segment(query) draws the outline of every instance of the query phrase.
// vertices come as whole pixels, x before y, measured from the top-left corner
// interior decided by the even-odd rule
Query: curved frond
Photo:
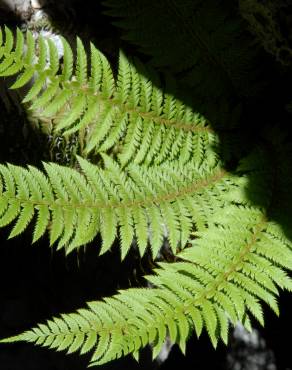
[[[15,39],[9,29],[5,28],[2,42],[0,58],[0,76],[19,75],[11,88],[21,88],[33,79],[32,85],[22,102],[30,103],[30,109],[40,118],[52,119],[54,123],[53,132],[68,136],[80,131],[84,140],[84,153],[105,152],[116,146],[120,162],[125,166],[128,162],[161,164],[164,160],[179,160],[184,164],[194,157],[199,165],[207,156],[212,162],[216,161],[210,150],[219,140],[204,117],[190,109],[181,102],[154,85],[146,75],[152,72],[145,70],[145,76],[138,72],[133,61],[129,61],[123,52],[120,53],[117,81],[114,80],[112,69],[105,56],[91,44],[90,61],[90,71],[87,70],[87,56],[82,42],[78,37],[75,66],[72,50],[64,38],[61,38],[63,49],[63,63],[59,60],[57,47],[52,40],[41,37],[35,40],[30,32],[27,32],[25,42],[22,34],[18,29]],[[140,70],[144,68],[136,61]]]
[[[216,208],[230,202],[224,197],[219,200],[218,193],[219,187],[237,188],[236,181],[220,167],[205,169],[192,164],[181,166],[179,162],[150,168],[133,164],[123,169],[109,157],[104,156],[105,169],[100,168],[79,157],[81,172],[51,163],[44,164],[46,175],[30,165],[28,169],[10,165],[0,165],[1,184],[2,182],[0,225],[5,226],[15,221],[10,237],[20,234],[33,219],[35,224],[33,234],[33,241],[38,240],[48,228],[51,245],[56,243],[58,248],[66,247],[67,254],[74,249],[91,241],[100,231],[103,242],[101,249],[102,253],[106,252],[111,246],[119,230],[122,258],[126,255],[135,238],[142,256],[149,244],[154,258],[158,253],[165,237],[168,239],[173,253],[185,246],[194,228],[201,231],[207,224],[209,216]]]
[[[227,343],[229,326],[239,321],[249,330],[251,315],[263,325],[263,303],[279,314],[277,299],[280,289],[292,290],[292,281],[289,275],[292,270],[291,216],[287,209],[291,202],[291,151],[286,144],[288,140],[275,130],[261,136],[260,146],[242,160],[231,174],[225,168],[235,168],[238,158],[231,155],[232,135],[222,145],[205,118],[157,86],[149,71],[137,61],[130,61],[121,51],[116,79],[108,59],[91,44],[89,56],[81,40],[77,39],[76,56],[66,40],[62,37],[63,53],[61,62],[58,48],[52,40],[41,37],[36,40],[29,31],[25,36],[17,29],[15,36],[6,26],[0,33],[0,76],[18,76],[10,88],[28,87],[23,101],[41,117],[49,118],[54,126],[54,133],[68,136],[78,134],[84,154],[98,154],[99,167],[78,156],[75,169],[45,162],[43,171],[31,166],[25,168],[11,164],[0,164],[0,227],[11,225],[10,238],[18,236],[32,223],[32,243],[36,242],[48,232],[50,245],[65,249],[67,254],[83,245],[93,241],[99,233],[101,238],[100,254],[107,252],[118,237],[123,260],[132,246],[137,247],[142,257],[149,247],[154,258],[158,257],[165,240],[175,258],[173,263],[160,262],[153,274],[145,277],[152,288],[129,289],[98,302],[89,302],[88,307],[71,314],[64,314],[19,335],[6,339],[1,342],[27,341],[57,350],[85,353],[93,351],[90,366],[100,365],[128,354],[138,357],[139,350],[150,343],[156,358],[168,334],[184,353],[189,335],[195,331],[198,337],[205,329],[215,348],[219,339]],[[207,13],[210,2],[194,1],[197,10],[191,15],[192,1],[184,8],[169,0],[169,14],[174,14],[176,21],[191,13],[187,30],[195,19],[203,23],[208,19],[198,19],[200,14]],[[208,59],[212,54],[204,42],[204,31],[191,35],[198,45],[192,56],[192,63],[184,66],[200,80],[201,52]],[[226,16],[214,23],[205,25],[205,29],[214,28],[208,41],[211,46],[218,36],[215,30],[225,27]],[[113,14],[126,8],[115,0],[106,0]],[[222,70],[231,53],[211,61]],[[219,159],[214,148],[220,147],[222,152],[227,151],[227,164]],[[138,21],[135,5],[131,4],[133,12],[125,15]],[[217,76],[214,68],[212,86],[216,88]],[[229,81],[238,81],[231,68]],[[221,44],[225,46],[221,53],[226,51],[229,42],[222,40]],[[144,4],[147,18],[150,3]],[[235,120],[239,113],[234,112]]]
[[[137,358],[138,351],[148,343],[152,344],[154,358],[159,354],[168,332],[172,341],[178,343],[181,349],[185,352],[186,341],[193,329],[200,336],[203,327],[207,332],[215,348],[220,337],[227,344],[229,325],[240,321],[249,328],[248,316],[252,315],[263,325],[262,301],[269,306],[278,314],[277,296],[278,288],[292,290],[292,281],[283,269],[292,270],[292,245],[289,240],[272,236],[269,230],[270,224],[261,211],[256,208],[231,206],[222,213],[229,215],[229,222],[219,222],[200,233],[198,238],[193,241],[193,245],[178,254],[179,262],[171,263],[161,263],[155,275],[147,276],[148,281],[155,285],[155,289],[128,289],[110,298],[106,298],[102,301],[88,303],[88,308],[79,310],[73,314],[65,314],[20,335],[2,341],[25,341],[59,350],[65,350],[69,353],[79,350],[83,353],[93,349],[90,366],[100,365],[130,353]],[[249,221],[252,217],[256,222],[251,229]],[[274,265],[275,255],[281,256]]]

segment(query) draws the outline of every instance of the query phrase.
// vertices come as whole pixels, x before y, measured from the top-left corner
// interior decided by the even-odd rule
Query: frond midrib
[[[166,327],[171,320],[175,320],[178,324],[181,314],[188,317],[191,312],[191,308],[195,306],[199,308],[204,300],[210,300],[216,293],[222,283],[227,282],[230,276],[245,259],[246,255],[253,252],[250,251],[256,243],[260,233],[264,230],[268,220],[263,216],[256,225],[252,234],[251,240],[238,251],[238,260],[234,263],[232,262],[226,266],[226,270],[219,275],[213,277],[213,283],[211,287],[209,287],[192,299],[187,299],[179,305],[178,305],[172,310],[172,314],[167,314],[161,315],[160,319]],[[141,337],[149,332],[149,324],[139,329],[139,335],[134,333],[133,332],[132,327],[122,315],[117,322],[115,321],[109,325],[104,324],[92,325],[89,331],[84,332],[80,327],[78,330],[73,330],[63,331],[59,333],[53,333],[49,334],[43,333],[43,337],[63,335],[70,335],[85,334],[93,330],[100,336],[105,333],[111,335],[117,331],[124,337],[130,336],[133,341],[133,336]],[[147,290],[151,289],[151,290],[155,296],[160,296],[159,292],[163,292],[163,288],[159,287],[154,289],[148,288],[143,288]],[[144,309],[148,310],[150,309],[149,304],[151,305],[151,301],[149,299]],[[23,333],[17,340],[25,340],[26,333]],[[29,332],[30,338],[32,333],[30,330]],[[42,336],[36,334],[36,338]],[[155,328],[156,322],[153,322]],[[181,256],[178,253],[178,258]],[[196,264],[193,261],[192,264]]]
[[[212,277],[214,278],[212,286],[205,289],[203,293],[199,294],[192,299],[187,299],[174,309],[172,315],[164,313],[165,314],[160,316],[160,319],[163,323],[166,328],[169,322],[174,319],[178,324],[181,314],[190,318],[189,316],[192,307],[200,307],[203,301],[210,301],[213,297],[217,291],[222,283],[227,282],[232,273],[237,270],[241,263],[244,262],[246,256],[250,253],[252,253],[251,250],[256,243],[257,239],[260,234],[264,230],[267,223],[267,220],[264,215],[255,227],[252,237],[251,241],[246,244],[241,250],[238,254],[238,259],[235,263],[231,263],[228,267],[227,271],[223,272],[219,275]],[[130,327],[123,326],[123,330],[121,333],[125,336],[127,335],[133,337],[133,332]],[[144,335],[140,333],[148,334],[150,328],[145,325],[143,329],[139,328],[139,338]],[[154,289],[156,292],[159,297],[159,291],[163,292],[163,289],[160,287]],[[217,277],[221,275],[221,277]],[[179,253],[178,256],[179,259]]]
[[[115,98],[114,94],[111,96],[106,98],[100,91],[95,91],[90,85],[90,80],[91,76],[87,75],[87,82],[82,84],[76,80],[76,74],[73,74],[69,80],[63,81],[61,79],[63,70],[56,74],[50,75],[50,66],[46,66],[45,70],[39,71],[37,65],[38,59],[33,65],[24,63],[14,55],[14,51],[8,52],[4,53],[0,59],[12,57],[13,61],[9,68],[13,65],[22,65],[21,69],[16,73],[18,74],[29,69],[33,68],[34,74],[41,75],[46,74],[46,85],[51,81],[59,80],[59,87],[60,91],[67,89],[76,92],[76,96],[82,94],[89,98],[92,97],[96,98],[97,102],[112,106],[112,108],[117,107],[121,113],[135,114],[143,118],[150,119],[154,124],[166,126],[170,126],[178,130],[182,130],[188,132],[207,132],[214,133],[213,129],[205,123],[201,125],[196,122],[189,122],[187,123],[183,121],[174,119],[167,119],[162,116],[156,115],[150,108],[150,111],[141,111],[139,108],[139,104],[136,108],[127,106],[126,102],[124,103]],[[118,87],[115,83],[115,89]],[[70,98],[72,100],[73,93]],[[41,116],[41,111],[39,113]]]
[[[197,181],[192,184],[182,188],[178,191],[168,193],[154,197],[149,197],[142,200],[136,200],[116,202],[117,201],[108,202],[107,204],[99,202],[93,203],[87,202],[76,202],[72,199],[68,200],[68,202],[61,201],[56,197],[55,202],[40,200],[27,199],[3,193],[1,196],[6,198],[9,202],[17,201],[23,204],[29,204],[35,206],[33,207],[44,205],[42,206],[52,207],[55,205],[62,208],[84,209],[101,209],[126,208],[147,207],[155,204],[158,205],[164,202],[169,202],[177,200],[177,199],[201,190],[210,186],[218,181],[222,180],[226,176],[228,175],[226,171],[220,168],[216,173],[207,178]]]
[[[113,109],[117,108],[119,112],[129,114],[135,114],[140,117],[149,119],[155,124],[159,125],[170,126],[175,129],[184,131],[197,133],[198,132],[205,132],[214,133],[214,130],[210,126],[206,125],[200,125],[196,122],[191,122],[186,123],[180,120],[171,119],[167,119],[155,114],[152,110],[148,111],[143,111],[139,109],[139,105],[137,108],[127,106],[127,103],[123,103],[117,99],[113,96],[105,98],[102,93],[98,91],[92,92],[92,88],[87,85],[78,86],[79,91],[76,92],[76,96],[80,95],[80,92],[87,97],[96,97],[98,103],[102,103],[105,105],[110,104]],[[76,82],[73,75],[72,81],[61,82],[61,90],[68,89],[76,91]],[[55,78],[59,76],[54,76]]]

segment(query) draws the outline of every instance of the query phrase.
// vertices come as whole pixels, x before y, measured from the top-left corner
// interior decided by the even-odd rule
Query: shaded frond
[[[141,0],[137,2],[113,0],[103,0],[105,7],[105,14],[113,17],[112,23],[121,30],[123,39],[127,42],[138,47],[139,51],[150,57],[150,64],[163,71],[167,70],[173,75],[179,78],[183,85],[191,86],[193,95],[204,100],[215,99],[224,94],[237,94],[241,96],[253,94],[257,84],[263,83],[263,78],[259,73],[259,67],[258,50],[255,46],[253,41],[246,33],[245,26],[238,14],[237,4],[233,6],[226,1],[215,2],[211,0],[182,0],[178,2],[171,0],[160,2],[153,0]]]

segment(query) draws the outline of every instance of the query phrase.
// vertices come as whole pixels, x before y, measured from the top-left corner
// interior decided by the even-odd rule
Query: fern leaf
[[[59,131],[65,128],[66,128],[72,124],[72,121],[79,119],[82,115],[87,105],[87,101],[85,96],[83,96],[77,95],[72,101],[72,109],[70,113],[61,118],[56,127],[56,131]]]
[[[114,241],[116,237],[117,226],[118,222],[117,217],[115,212],[111,211],[108,209],[104,209],[102,210],[101,211],[101,234],[103,242],[102,243],[101,253],[108,251]]]
[[[137,209],[133,209],[133,214],[132,212],[135,229],[135,233],[138,237],[137,238],[138,248],[140,252],[140,255],[143,256],[145,252],[146,248],[148,244],[148,219],[144,209],[140,208],[135,208]]]
[[[133,224],[132,215],[128,213],[126,209],[122,207],[117,210],[119,221],[120,228],[121,250],[121,255],[123,260],[130,248],[134,237],[134,229]]]
[[[28,204],[26,204],[22,209],[19,217],[9,236],[9,238],[15,237],[16,236],[23,232],[26,228],[27,226],[30,222],[34,214],[34,209],[32,205]]]
[[[1,223],[5,226],[17,217],[17,223],[11,234],[13,236],[23,231],[36,214],[33,241],[38,240],[44,233],[46,229],[50,229],[50,245],[57,243],[58,248],[65,247],[68,253],[78,247],[92,241],[99,231],[103,241],[101,252],[106,252],[114,241],[119,230],[121,242],[122,257],[124,258],[135,238],[142,256],[149,244],[154,257],[158,254],[164,237],[168,238],[173,252],[178,248],[183,248],[191,235],[191,225],[196,223],[196,214],[193,215],[183,203],[186,195],[191,203],[201,198],[205,192],[207,201],[202,203],[202,208],[217,198],[216,188],[222,181],[224,184],[226,174],[217,167],[206,173],[201,171],[195,172],[192,165],[181,167],[180,165],[170,164],[151,168],[131,165],[124,170],[108,157],[104,156],[106,169],[103,170],[78,157],[82,173],[54,164],[44,164],[47,177],[31,165],[27,170],[12,165],[0,167],[3,186],[1,197],[3,205]],[[233,184],[230,179],[230,190]]]
[[[100,108],[96,103],[94,100],[90,99],[89,101],[88,99],[87,109],[82,117],[79,121],[77,125],[68,130],[65,131],[64,135],[69,135],[77,131],[81,131],[84,128],[97,117],[100,112]],[[93,141],[90,137],[88,140],[88,146],[89,148],[91,144],[92,140]],[[94,136],[94,132],[90,135]],[[87,151],[91,149],[87,148]]]
[[[32,243],[34,243],[43,236],[47,228],[48,223],[49,225],[50,213],[48,207],[47,207],[43,205],[38,205],[40,206],[36,207],[37,211],[37,221],[34,228],[33,234],[33,238]]]
[[[18,78],[15,82],[15,83],[10,86],[11,89],[17,89],[23,86],[28,82],[30,81],[33,76],[35,71],[33,70],[35,69],[31,68],[28,67]]]
[[[81,86],[85,84],[86,83],[87,75],[87,58],[83,44],[79,38],[77,38],[77,53],[76,72],[76,77],[78,82]]]
[[[37,72],[41,72],[46,68],[47,60],[47,45],[45,40],[41,35],[38,40],[38,60],[36,66],[36,70]]]
[[[45,83],[46,79],[46,73],[44,72],[45,73],[41,73],[36,82],[31,88],[23,100],[23,103],[26,103],[30,101],[36,97],[39,94],[43,87]]]
[[[4,44],[1,48],[1,56],[10,53],[13,47],[13,35],[10,29],[6,26],[4,28],[5,40]]]
[[[54,75],[56,75],[59,69],[59,59],[58,52],[57,48],[55,44],[52,40],[48,39],[49,55],[49,62],[50,76],[53,78]]]
[[[65,314],[20,335],[3,341],[11,342],[22,340],[70,353],[78,350],[83,353],[93,350],[91,365],[99,365],[131,353],[136,358],[140,349],[150,342],[154,357],[159,353],[168,332],[184,353],[189,334],[194,331],[199,335],[206,330],[215,348],[220,338],[227,343],[229,322],[235,323],[239,320],[247,329],[251,328],[249,316],[254,316],[260,323],[264,323],[262,304],[268,305],[275,313],[279,313],[277,299],[280,289],[292,290],[292,281],[288,274],[292,271],[291,243],[273,219],[277,212],[278,203],[285,201],[287,194],[286,177],[281,165],[272,166],[281,174],[276,176],[262,160],[268,156],[262,150],[242,161],[236,174],[228,174],[213,149],[218,143],[218,137],[210,128],[206,120],[179,101],[152,84],[149,79],[138,72],[139,62],[135,67],[121,52],[116,83],[110,65],[104,56],[91,44],[91,70],[87,71],[87,57],[81,39],[77,40],[77,61],[74,67],[72,49],[63,39],[64,56],[61,66],[53,42],[40,37],[35,46],[31,33],[26,34],[27,50],[18,31],[15,42],[10,31],[5,29],[4,41],[0,42],[0,69],[2,75],[21,74],[12,88],[21,87],[33,77],[34,81],[24,101],[35,100],[30,108],[39,110],[40,115],[54,118],[55,130],[67,136],[79,132],[85,137],[85,153],[97,152],[102,168],[78,157],[77,171],[51,163],[44,165],[44,173],[31,166],[26,169],[11,165],[0,165],[0,227],[14,222],[9,238],[24,232],[30,222],[34,222],[33,242],[37,241],[48,229],[50,242],[68,253],[93,240],[99,232],[102,240],[101,253],[107,252],[118,235],[120,239],[122,259],[126,256],[133,243],[137,244],[141,257],[150,246],[154,258],[158,257],[163,241],[167,239],[177,262],[159,264],[153,275],[145,277],[154,289],[128,289],[102,301],[88,303],[88,308],[79,310],[73,314]],[[254,183],[253,200],[259,207],[254,206],[245,194],[248,175]],[[101,152],[114,147],[119,163]],[[275,189],[263,191],[270,182]]]
[[[209,0],[202,2],[201,0],[185,1],[179,4],[172,0],[167,0],[161,3],[154,1],[142,0],[136,3],[129,1],[124,2],[108,0],[104,0],[105,13],[114,17],[112,23],[119,28],[126,43],[135,47],[139,45],[139,51],[145,55],[149,65],[162,72],[167,71],[174,79],[178,80],[182,89],[187,88],[196,102],[200,101],[209,113],[214,110],[216,117],[216,121],[222,122],[225,128],[227,121],[231,121],[232,117],[231,108],[223,112],[222,96],[225,96],[229,106],[232,99],[235,95],[244,96],[259,92],[259,81],[261,81],[261,89],[266,83],[265,72],[260,67],[259,49],[252,46],[253,40],[245,32],[245,27],[235,7],[220,5]],[[179,28],[183,31],[179,34],[175,31]],[[186,151],[183,158],[189,158]],[[209,95],[212,90],[212,99]],[[220,103],[216,103],[219,97]],[[194,145],[192,150],[198,147]]]
[[[61,39],[63,47],[64,52],[63,59],[62,73],[61,77],[62,81],[66,82],[70,80],[72,76],[73,70],[73,55],[72,50],[70,46],[63,36]]]
[[[0,221],[0,225],[1,227],[5,226],[9,224],[16,218],[20,211],[20,205],[18,201],[16,200],[8,203],[8,207],[6,208],[5,213],[1,216]]]
[[[34,60],[35,54],[35,41],[33,36],[31,32],[28,30],[26,34],[26,51],[24,57],[24,64],[28,66],[32,64]]]
[[[117,80],[117,88],[115,94],[115,99],[123,104],[127,102],[129,95],[129,94],[131,87],[131,70],[129,62],[123,52],[120,52],[119,59],[119,72]]]
[[[36,111],[38,109],[43,108],[46,104],[50,102],[53,97],[57,92],[59,88],[59,80],[56,78],[51,81],[44,92],[34,99],[34,101],[30,107],[30,108],[32,111]]]
[[[73,66],[74,55],[66,40],[62,37],[63,51],[63,64],[60,63],[56,46],[52,40],[41,37],[35,42],[31,33],[28,31],[25,44],[19,31],[16,37],[16,45],[13,49],[13,35],[6,27],[5,35],[7,39],[4,43],[0,60],[0,72],[2,76],[19,75],[11,88],[16,89],[25,85],[33,78],[32,86],[23,102],[32,102],[30,108],[38,118],[53,118],[53,133],[59,132],[66,136],[82,131],[84,136],[84,151],[87,155],[92,152],[103,152],[118,144],[121,148],[119,158],[124,166],[132,159],[137,163],[160,163],[166,159],[171,160],[181,159],[182,163],[186,163],[194,154],[200,164],[204,157],[214,154],[206,148],[213,144],[214,133],[203,118],[195,114],[172,96],[166,94],[138,72],[136,67],[145,71],[145,76],[149,72],[137,61],[137,66],[129,62],[124,53],[120,53],[117,82],[114,79],[112,69],[105,56],[91,44],[91,56],[90,71],[87,71],[87,56],[82,41],[77,39],[76,67]],[[172,142],[179,137],[174,147]]]
[[[101,85],[103,77],[103,72],[100,61],[100,53],[95,47],[92,43],[90,43],[91,67],[91,69],[89,81],[89,86],[93,91],[94,93],[102,91],[101,90]]]
[[[0,75],[6,75],[4,76],[14,75],[22,70],[23,66],[23,62],[21,58],[22,56],[22,52],[24,45],[24,39],[23,35],[19,29],[17,27],[16,40],[16,44],[14,54],[12,52],[9,59],[8,57],[5,62],[0,63],[0,68],[1,72]],[[3,53],[5,52],[3,49]]]
[[[62,109],[67,102],[71,97],[72,95],[72,91],[68,89],[64,89],[58,94],[57,95],[56,99],[53,99],[46,107],[43,111],[42,113],[44,117],[49,117],[54,115],[60,110]]]
[[[148,343],[152,343],[154,357],[159,353],[168,329],[173,341],[177,342],[184,352],[186,340],[191,330],[196,330],[198,337],[203,327],[205,327],[215,347],[220,336],[226,344],[228,339],[229,317],[233,323],[240,319],[246,328],[250,328],[248,311],[263,324],[263,316],[260,302],[265,301],[275,310],[275,297],[279,292],[269,290],[270,280],[266,285],[261,272],[259,281],[255,270],[252,275],[245,265],[249,266],[253,256],[258,257],[259,270],[264,271],[263,266],[270,266],[269,259],[260,255],[261,245],[266,239],[269,221],[264,220],[260,210],[246,207],[231,206],[226,212],[232,216],[228,224],[224,222],[219,229],[214,226],[200,233],[200,237],[193,241],[194,245],[179,253],[180,262],[170,263],[161,263],[155,274],[146,278],[157,287],[153,289],[131,289],[123,291],[111,298],[107,298],[102,302],[89,302],[89,310],[79,310],[75,315],[69,314],[63,315],[60,323],[57,318],[46,325],[40,325],[36,328],[18,336],[2,340],[8,342],[22,340],[36,343],[60,350],[69,348],[69,352],[79,349],[83,353],[95,347],[91,365],[99,365],[130,353],[137,355],[137,351]],[[252,230],[243,224],[237,225],[230,221],[240,216],[248,224],[251,215],[258,217],[258,223]],[[281,286],[282,275],[280,267],[276,267],[277,271],[270,278],[274,284]],[[216,262],[220,254],[233,249],[232,257],[219,260],[216,268]],[[235,241],[234,231],[239,227],[244,230]],[[276,248],[282,249],[283,245],[278,244]],[[225,243],[220,242],[224,234]]]

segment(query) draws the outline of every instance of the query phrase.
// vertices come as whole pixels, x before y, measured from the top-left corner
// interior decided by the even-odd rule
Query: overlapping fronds
[[[0,227],[13,224],[10,238],[19,235],[32,223],[33,242],[38,241],[48,231],[50,245],[65,249],[67,253],[92,241],[100,234],[102,242],[99,253],[106,253],[118,236],[123,259],[133,244],[137,246],[141,256],[149,246],[155,259],[166,238],[175,257],[174,263],[161,262],[155,274],[145,277],[154,288],[128,289],[102,301],[89,303],[87,308],[63,315],[22,334],[6,339],[1,342],[26,341],[58,350],[87,352],[94,349],[91,365],[99,365],[131,353],[136,359],[141,348],[151,342],[154,357],[158,354],[167,335],[184,351],[188,337],[193,330],[199,336],[204,327],[215,347],[220,338],[227,344],[229,324],[240,321],[250,330],[250,314],[263,324],[262,304],[266,304],[278,315],[277,297],[280,289],[292,290],[292,283],[287,274],[292,271],[291,215],[287,210],[287,204],[291,205],[292,168],[286,159],[292,157],[291,149],[285,150],[286,139],[277,131],[261,138],[259,147],[240,162],[233,174],[228,172],[214,150],[219,139],[202,116],[156,86],[152,77],[147,78],[149,71],[137,62],[136,67],[121,52],[116,81],[106,57],[91,44],[89,64],[84,45],[77,38],[76,57],[67,42],[62,38],[63,52],[62,62],[53,40],[41,38],[35,40],[30,32],[24,37],[18,29],[15,37],[7,27],[0,33],[0,76],[18,76],[11,87],[15,89],[30,85],[23,101],[41,116],[51,118],[56,132],[68,136],[76,133],[84,138],[84,154],[98,153],[99,167],[80,157],[75,169],[44,162],[44,173],[31,165],[26,168],[0,164]],[[211,17],[202,17],[211,2],[193,1],[179,7],[170,0],[154,5],[163,8],[168,3],[166,17],[174,15],[174,26],[186,17],[186,29],[196,46],[191,57],[193,65],[187,60],[183,68],[194,74],[199,84],[208,74],[208,67],[216,65],[206,80],[208,90],[215,89],[220,79],[236,87],[243,81],[232,68],[225,68],[229,59],[235,64],[232,52],[226,53],[230,40],[217,40],[217,31],[225,27],[225,16],[210,24]],[[124,8],[114,0],[107,0],[113,15],[117,8],[120,15]],[[236,168],[237,159],[226,156],[228,168]],[[213,44],[224,46],[218,55],[211,52]],[[130,2],[134,17],[139,21],[134,3]],[[222,149],[229,152],[229,142],[223,142]],[[207,70],[201,76],[200,71],[205,62]],[[235,33],[232,26],[227,34]]]
[[[256,208],[229,206],[217,218],[218,222],[199,234],[192,247],[186,249],[178,255],[180,261],[173,263],[161,263],[155,274],[146,278],[158,288],[151,289],[128,289],[102,301],[88,303],[88,309],[79,309],[76,313],[65,314],[20,335],[5,340],[3,342],[26,341],[57,350],[65,350],[69,353],[79,350],[83,353],[94,350],[90,365],[100,365],[130,353],[138,359],[139,350],[148,343],[153,344],[153,357],[157,357],[168,334],[173,342],[177,342],[184,352],[188,335],[195,329],[198,336],[205,327],[215,347],[220,337],[227,344],[229,323],[235,324],[239,319],[247,329],[251,329],[249,318],[250,313],[263,325],[262,301],[270,307],[278,314],[278,307],[276,299],[280,289],[292,290],[292,281],[287,275],[284,269],[292,270],[292,243],[282,235],[277,237],[279,231],[277,225],[268,221],[261,211]]]
[[[32,85],[24,98],[24,103],[32,103],[30,107],[40,117],[53,119],[54,125],[53,131],[67,136],[76,133],[82,135],[85,155],[91,152],[105,152],[114,147],[122,164],[126,164],[131,160],[137,163],[160,163],[164,160],[178,159],[185,164],[191,157],[196,159],[199,164],[207,156],[215,157],[212,148],[217,144],[218,138],[203,117],[172,96],[166,94],[146,77],[148,71],[140,71],[143,67],[139,64],[139,73],[133,63],[130,63],[124,54],[120,52],[118,76],[115,82],[111,67],[104,55],[90,44],[90,72],[84,45],[78,38],[75,58],[71,48],[64,38],[62,38],[63,52],[63,63],[59,60],[57,47],[52,40],[39,37],[36,42],[31,33],[27,31],[25,43],[23,34],[18,30],[15,38],[6,26],[4,40],[0,39],[0,76],[19,75],[11,89],[21,88],[33,79]]]
[[[101,232],[102,242],[101,253],[108,250],[119,233],[122,257],[126,255],[134,238],[142,256],[149,242],[155,258],[166,236],[173,251],[185,246],[193,229],[201,230],[206,227],[209,216],[215,208],[224,205],[225,197],[220,195],[221,190],[236,188],[236,179],[229,175],[219,166],[209,169],[198,167],[191,163],[182,167],[178,162],[150,168],[133,164],[123,170],[109,157],[104,156],[105,169],[100,168],[81,158],[78,159],[82,172],[54,164],[44,164],[46,175],[35,168],[30,166],[26,169],[12,165],[0,165],[1,183],[1,211],[0,226],[5,226],[16,220],[10,235],[12,237],[20,235],[34,217],[33,243],[38,240],[49,228],[51,246],[56,242],[58,248],[65,247],[68,253],[72,250],[93,240],[97,233]]]

